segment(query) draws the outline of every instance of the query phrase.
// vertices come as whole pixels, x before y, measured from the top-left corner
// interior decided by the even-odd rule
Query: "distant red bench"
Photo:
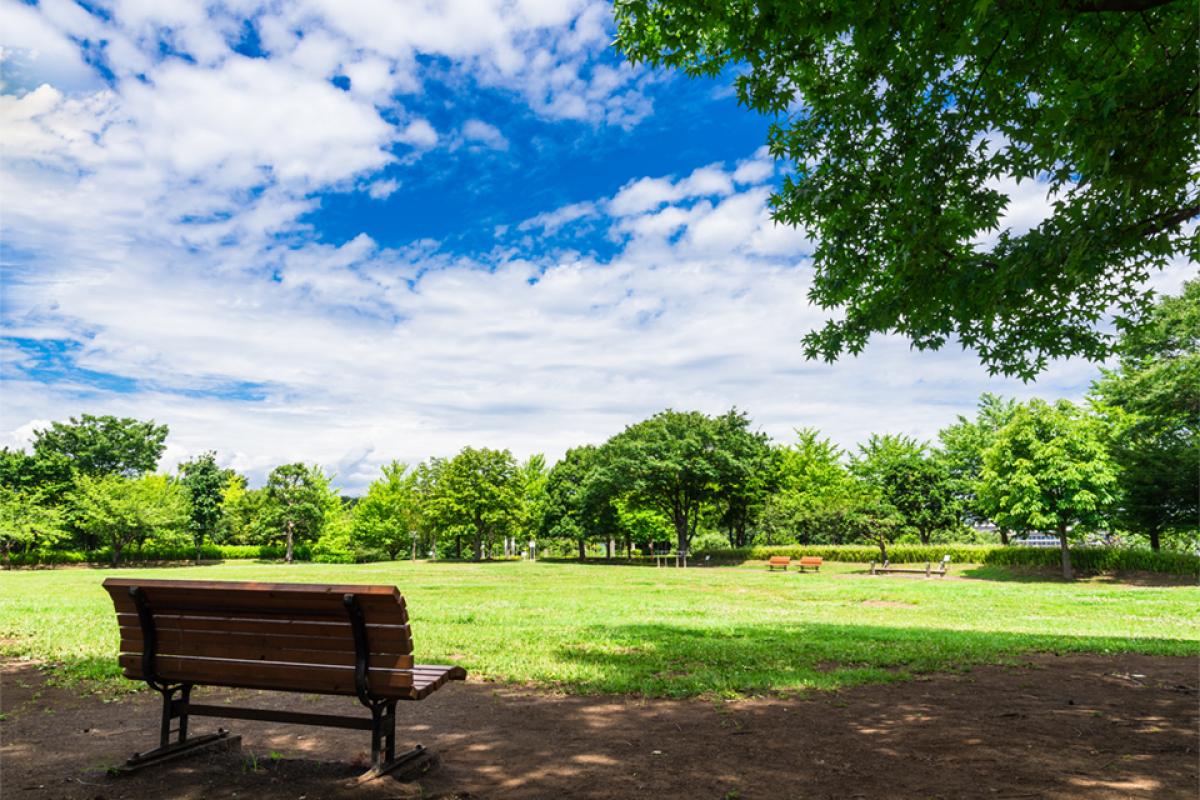
[[[799,561],[799,569],[804,572],[807,568],[811,568],[815,571],[818,571],[823,563],[823,557],[804,556]]]
[[[772,571],[777,568],[782,568],[785,572],[791,563],[791,558],[786,556],[771,556],[768,561],[768,570]]]
[[[121,650],[119,661],[127,678],[145,681],[164,697],[159,748],[129,758],[127,770],[158,763],[221,741],[238,741],[223,730],[200,737],[188,737],[188,717],[197,716],[258,720],[368,730],[372,735],[370,778],[415,762],[427,752],[419,745],[398,757],[395,753],[396,704],[401,700],[421,700],[451,680],[463,680],[467,673],[458,666],[414,665],[412,637],[404,601],[396,587],[380,585],[287,584],[210,581],[187,581],[108,578],[103,585],[113,600],[120,626]],[[190,694],[195,685],[354,696],[370,711],[370,718],[191,703]]]

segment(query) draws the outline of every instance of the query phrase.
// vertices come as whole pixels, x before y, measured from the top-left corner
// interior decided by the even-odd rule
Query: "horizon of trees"
[[[721,546],[875,543],[884,557],[893,542],[1009,541],[1014,534],[1053,532],[1062,545],[1064,574],[1070,574],[1067,546],[1101,530],[1114,541],[1157,548],[1195,549],[1200,528],[1200,280],[1156,304],[1151,322],[1127,337],[1119,365],[1096,380],[1086,403],[1017,401],[984,393],[973,417],[959,415],[932,443],[894,434],[874,434],[849,452],[811,428],[797,428],[795,441],[775,444],[736,408],[719,415],[668,409],[629,426],[603,443],[572,448],[552,466],[539,454],[519,463],[509,450],[466,447],[453,457],[385,465],[362,497],[343,497],[319,465],[279,464],[260,488],[251,488],[245,476],[221,467],[211,450],[180,464],[173,476],[154,473],[165,447],[167,426],[145,421],[87,414],[35,431],[30,451],[0,449],[0,555],[57,548],[109,549],[114,565],[126,549],[149,543],[193,548],[199,559],[204,543],[281,545],[289,562],[300,544],[330,558],[423,556],[480,559],[518,554],[527,543],[585,557],[590,546],[611,555],[671,545],[680,551]],[[979,530],[985,522],[996,525],[995,535]]]

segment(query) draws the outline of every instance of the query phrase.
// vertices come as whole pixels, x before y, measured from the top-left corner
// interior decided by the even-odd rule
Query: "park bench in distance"
[[[870,575],[899,573],[924,574],[926,578],[935,575],[943,578],[947,571],[951,556],[946,554],[941,561],[938,570],[932,570],[932,562],[927,562],[924,569],[916,568],[909,568],[893,567],[885,560],[881,566],[877,566],[875,561],[871,561]]]
[[[805,556],[800,558],[798,566],[799,570],[802,572],[809,568],[818,571],[823,563],[823,557]]]
[[[785,572],[791,563],[790,557],[784,556],[770,556],[768,563],[768,570],[772,571],[777,568],[782,568]]]
[[[398,757],[395,753],[396,702],[423,699],[450,680],[465,680],[466,671],[456,666],[415,665],[405,602],[396,587],[380,585],[338,585],[108,578],[103,585],[115,603],[121,638],[119,662],[127,678],[145,681],[163,697],[159,748],[129,758],[126,769],[137,769],[220,743],[239,741],[223,730],[200,737],[188,737],[189,716],[200,716],[271,721],[371,731],[372,768],[362,778],[378,777],[406,764],[431,764],[421,744]],[[370,718],[192,703],[191,690],[196,685],[354,696],[370,711]]]

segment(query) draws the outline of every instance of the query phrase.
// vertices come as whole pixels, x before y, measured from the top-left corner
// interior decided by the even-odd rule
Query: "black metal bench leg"
[[[163,704],[161,718],[159,747],[149,751],[137,753],[127,760],[124,766],[116,769],[117,772],[127,773],[205,750],[213,746],[232,747],[240,744],[240,737],[229,737],[229,731],[219,728],[217,732],[198,737],[188,738],[188,709],[192,684],[160,685],[152,682],[152,687],[162,694]],[[178,727],[173,731],[170,726],[175,719],[179,720]],[[175,741],[171,741],[171,733],[176,734]]]
[[[395,751],[396,707],[397,703],[393,700],[371,704],[372,717],[372,768],[358,779],[360,783],[393,773],[408,766],[412,772],[425,773],[434,766],[435,760],[426,748],[419,744],[397,756]]]

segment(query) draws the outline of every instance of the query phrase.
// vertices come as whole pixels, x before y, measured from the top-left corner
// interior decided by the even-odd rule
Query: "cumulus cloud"
[[[509,142],[497,127],[482,120],[471,118],[462,125],[461,135],[464,141],[469,144],[475,143],[494,150],[508,150]]]

